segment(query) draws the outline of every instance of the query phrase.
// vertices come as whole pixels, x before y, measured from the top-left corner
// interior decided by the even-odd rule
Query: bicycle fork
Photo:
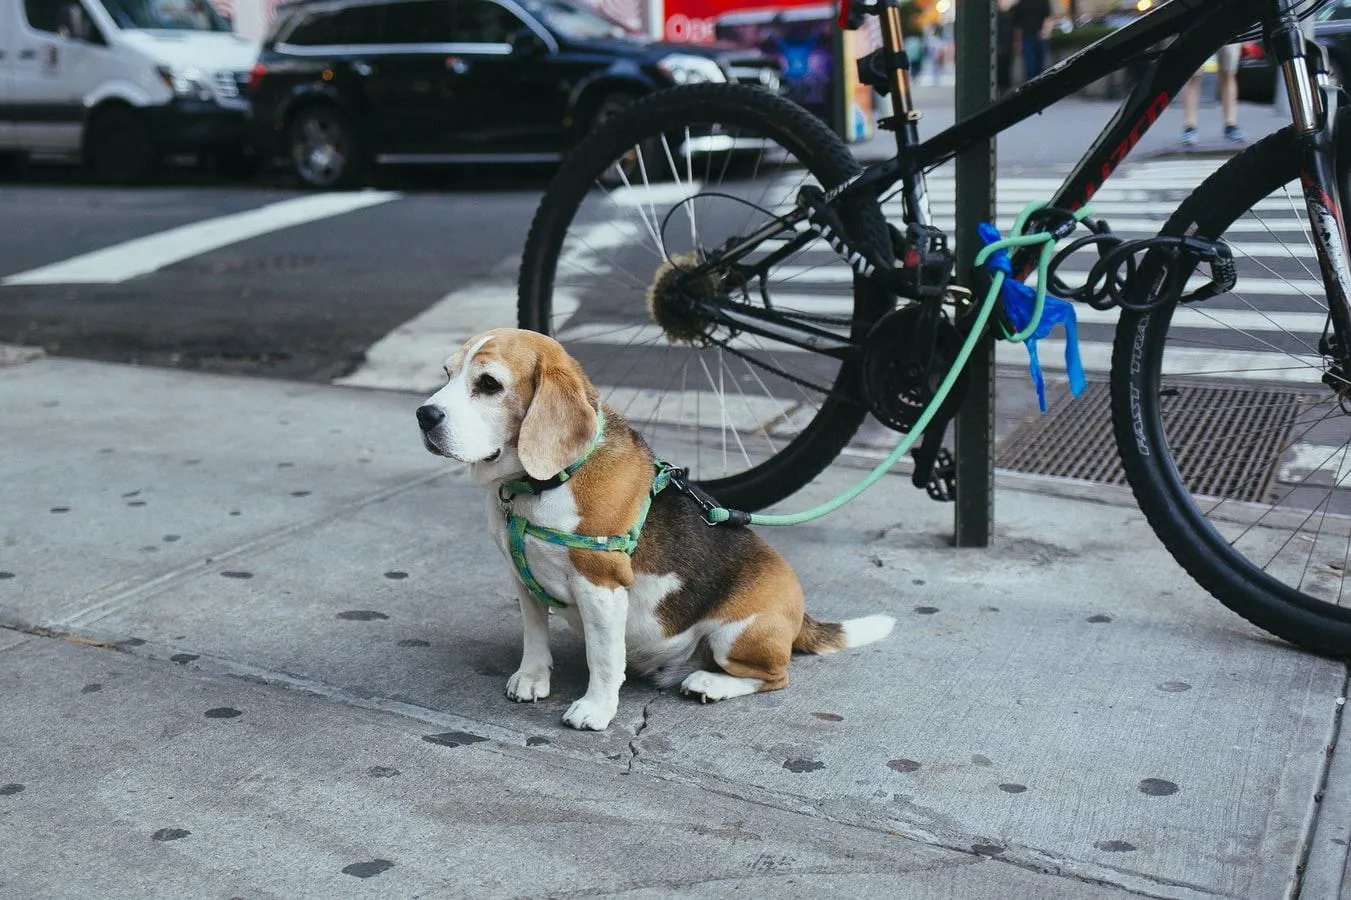
[[[1319,56],[1319,64],[1311,68],[1302,31],[1292,10],[1299,0],[1274,0],[1278,14],[1275,25],[1267,27],[1265,37],[1282,72],[1294,129],[1301,155],[1300,179],[1323,281],[1333,334],[1320,341],[1320,351],[1330,362],[1322,380],[1339,395],[1343,408],[1351,412],[1351,294],[1351,264],[1348,260],[1348,234],[1342,213],[1341,180],[1338,161],[1337,101],[1331,96],[1321,49],[1314,45]]]

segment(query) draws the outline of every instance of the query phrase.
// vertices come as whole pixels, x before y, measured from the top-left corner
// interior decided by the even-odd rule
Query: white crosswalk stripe
[[[131,240],[69,259],[10,275],[0,280],[2,286],[22,286],[72,284],[109,284],[120,283],[196,256],[269,233],[389,202],[400,195],[390,192],[366,190],[351,192],[308,195],[274,203],[254,209],[207,219]]]

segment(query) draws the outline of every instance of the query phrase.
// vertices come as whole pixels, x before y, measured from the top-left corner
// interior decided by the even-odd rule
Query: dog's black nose
[[[416,416],[422,431],[427,432],[433,430],[445,420],[445,411],[438,406],[425,405],[416,409]]]

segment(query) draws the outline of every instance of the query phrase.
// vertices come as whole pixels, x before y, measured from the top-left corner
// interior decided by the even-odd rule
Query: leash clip
[[[689,496],[698,504],[702,511],[705,524],[714,527],[717,523],[710,519],[710,512],[718,506],[707,494],[693,486],[687,479],[687,470],[682,467],[672,467],[668,471],[670,484],[680,492]]]
[[[671,485],[681,492],[691,497],[702,509],[704,523],[712,528],[721,525],[746,526],[751,522],[750,514],[742,511],[724,508],[713,498],[686,478],[686,469],[672,466],[669,471]],[[726,513],[726,519],[715,520],[711,514],[716,510]]]
[[[513,511],[513,499],[512,495],[507,489],[506,484],[501,484],[498,489],[499,506],[502,512],[507,515],[511,515]]]

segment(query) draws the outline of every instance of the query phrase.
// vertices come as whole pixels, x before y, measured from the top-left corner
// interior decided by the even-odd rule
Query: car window
[[[451,40],[457,43],[508,43],[510,36],[525,26],[521,19],[504,7],[489,0],[450,0],[454,18],[454,36]]]
[[[208,0],[103,0],[103,4],[108,13],[121,28],[132,29],[190,31],[231,32],[231,26]]]
[[[525,0],[526,9],[544,21],[550,29],[566,37],[579,40],[633,38],[639,35],[634,30],[605,15],[596,9],[572,3],[567,0]]]
[[[25,0],[24,5],[25,19],[34,30],[58,34],[64,37],[75,37],[72,27],[73,17],[81,12],[80,6],[77,0]]]
[[[409,43],[446,43],[454,41],[452,22],[452,8],[448,0],[417,0],[413,2],[395,3],[385,7],[384,42],[396,44]]]
[[[386,6],[378,4],[339,8],[317,9],[298,21],[291,32],[283,39],[285,43],[301,46],[377,44],[389,42],[385,32],[385,16]]]
[[[1339,2],[1333,2],[1318,13],[1318,21],[1331,21],[1351,19],[1351,0],[1339,0]]]
[[[59,21],[59,3],[55,0],[25,0],[24,6],[25,14],[28,23],[34,30],[56,33]]]

